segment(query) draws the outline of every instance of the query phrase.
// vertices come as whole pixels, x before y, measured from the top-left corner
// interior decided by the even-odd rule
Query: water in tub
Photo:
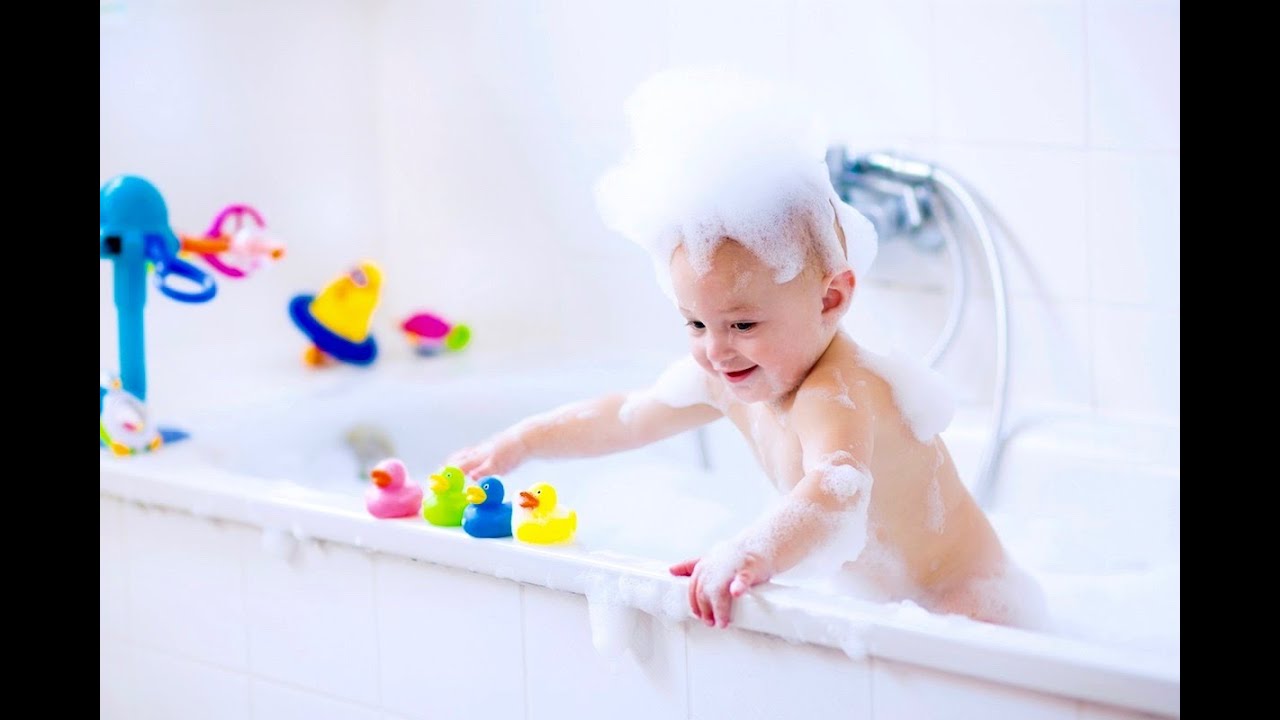
[[[412,477],[422,482],[452,452],[533,413],[618,386],[617,372],[563,372],[548,374],[459,375],[444,381],[406,380],[404,376],[353,373],[318,390],[260,401],[248,411],[212,411],[193,419],[199,446],[215,451],[218,462],[229,469],[275,481],[289,492],[333,492],[358,497],[368,487],[364,469],[373,455],[389,448],[406,462]],[[1150,499],[1103,473],[1090,478],[1046,478],[1035,492],[1062,492],[1062,500],[1042,496],[1037,503],[1048,511],[1030,514],[1014,506],[993,508],[991,516],[1008,550],[1045,587],[1052,617],[1051,632],[1100,644],[1175,655],[1179,654],[1179,562],[1174,521],[1172,536],[1153,534],[1141,518],[1082,504],[1075,496],[1092,494],[1127,512],[1140,512]],[[504,479],[512,493],[542,480],[556,485],[563,503],[578,510],[577,547],[590,552],[638,558],[655,567],[697,556],[751,522],[777,496],[766,478],[754,467],[744,444],[742,462],[711,471],[702,470],[694,437],[688,433],[646,448],[594,459],[528,462]],[[735,441],[732,428],[711,426],[717,440]],[[903,613],[924,613],[911,602],[896,604]],[[803,585],[809,580],[781,577],[774,582]],[[1176,470],[1170,486],[1176,496]]]

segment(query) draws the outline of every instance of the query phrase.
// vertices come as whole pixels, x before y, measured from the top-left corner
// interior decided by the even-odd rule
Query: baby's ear
[[[835,312],[839,316],[848,308],[856,282],[852,269],[847,269],[833,276],[828,280],[823,299],[822,310],[824,314]]]

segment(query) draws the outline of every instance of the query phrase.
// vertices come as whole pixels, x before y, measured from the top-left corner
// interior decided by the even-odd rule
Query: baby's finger
[[[714,615],[712,605],[710,600],[707,596],[705,585],[700,582],[698,587],[697,598],[699,611],[698,616],[707,626],[714,626]]]
[[[751,572],[745,570],[739,572],[734,578],[729,587],[729,593],[734,599],[742,595],[755,584],[755,578]]]
[[[687,595],[691,612],[695,618],[701,619],[697,599],[697,577],[691,577],[688,587]]]
[[[717,625],[722,628],[727,626],[730,618],[731,600],[727,592],[722,589],[718,588],[713,591],[713,596],[711,601],[713,612],[713,624]]]
[[[691,575],[699,559],[694,559],[683,561],[670,566],[669,571],[672,575],[686,577]]]

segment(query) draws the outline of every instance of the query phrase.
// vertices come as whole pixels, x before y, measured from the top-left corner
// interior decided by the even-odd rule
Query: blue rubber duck
[[[468,504],[463,513],[462,527],[470,536],[482,538],[499,538],[512,536],[512,503],[503,501],[505,492],[502,482],[495,476],[488,476],[478,483],[467,487],[465,493]]]

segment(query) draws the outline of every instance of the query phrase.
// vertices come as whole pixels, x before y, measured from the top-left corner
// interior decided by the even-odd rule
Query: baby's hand
[[[731,618],[732,600],[742,595],[752,586],[766,582],[772,575],[769,563],[756,554],[742,551],[730,545],[722,545],[712,549],[705,558],[688,560],[669,567],[673,575],[690,577],[688,597],[692,614],[710,626],[727,627]]]
[[[506,431],[498,434],[478,445],[458,451],[448,458],[444,464],[458,467],[467,477],[480,478],[492,475],[502,475],[512,470],[522,463],[527,458],[527,449],[517,433]]]

